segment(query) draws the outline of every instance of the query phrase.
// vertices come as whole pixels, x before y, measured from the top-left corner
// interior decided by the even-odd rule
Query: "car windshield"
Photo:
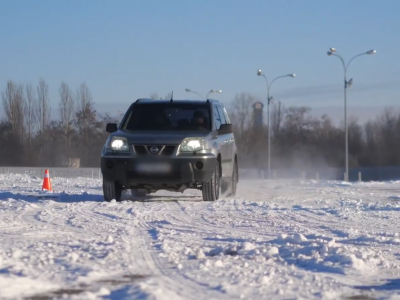
[[[209,108],[206,104],[192,103],[172,103],[168,101],[167,103],[154,103],[136,104],[130,112],[121,127],[123,130],[130,131],[145,131],[149,130],[156,131],[195,131],[199,130],[204,131],[209,131],[211,128],[211,122]]]

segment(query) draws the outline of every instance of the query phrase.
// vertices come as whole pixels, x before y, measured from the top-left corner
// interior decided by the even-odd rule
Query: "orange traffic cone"
[[[46,169],[45,172],[44,179],[43,183],[42,190],[45,190],[52,191],[51,183],[49,174],[49,170]]]

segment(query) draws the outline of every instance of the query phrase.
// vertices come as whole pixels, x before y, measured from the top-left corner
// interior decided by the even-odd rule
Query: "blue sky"
[[[258,68],[262,69],[270,79],[288,73],[296,73],[296,78],[284,78],[276,81],[271,89],[273,97],[289,105],[305,105],[322,108],[343,107],[343,72],[339,59],[325,55],[328,49],[333,46],[348,60],[351,56],[373,49],[377,49],[377,55],[357,57],[349,68],[348,77],[353,77],[354,85],[348,93],[349,107],[372,107],[397,106],[400,92],[400,62],[398,58],[400,18],[400,0],[373,1],[261,0],[238,1],[234,0],[201,0],[96,1],[0,0],[0,87],[3,92],[8,79],[23,84],[37,84],[41,76],[49,84],[52,107],[57,110],[59,86],[63,80],[75,89],[84,81],[89,87],[97,105],[110,110],[124,109],[137,98],[149,97],[153,92],[163,96],[174,90],[174,98],[196,98],[195,94],[184,92],[187,87],[204,95],[211,89],[221,89],[223,93],[213,96],[227,104],[238,92],[249,92],[266,100],[266,85],[264,79],[255,75]]]

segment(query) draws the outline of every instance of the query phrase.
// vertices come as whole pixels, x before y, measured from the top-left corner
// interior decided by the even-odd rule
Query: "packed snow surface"
[[[159,192],[139,201],[126,194],[124,202],[103,202],[101,181],[81,178],[73,179],[52,178],[54,198],[38,197],[43,179],[27,175],[0,175],[0,299],[251,299],[399,299],[400,283],[400,182],[370,183],[355,183],[304,181],[240,181],[236,198],[222,198],[215,202],[203,202],[199,190],[189,190],[184,193]]]

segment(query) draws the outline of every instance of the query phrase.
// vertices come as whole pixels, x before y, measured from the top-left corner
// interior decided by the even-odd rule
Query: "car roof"
[[[202,104],[209,103],[209,102],[213,103],[217,103],[222,105],[218,100],[210,99],[204,100],[200,100],[180,99],[176,99],[178,100],[173,99],[172,102],[173,103],[186,103],[197,104],[195,103]],[[152,103],[156,104],[170,102],[172,101],[168,99],[162,100],[158,99],[140,98],[133,103]]]

